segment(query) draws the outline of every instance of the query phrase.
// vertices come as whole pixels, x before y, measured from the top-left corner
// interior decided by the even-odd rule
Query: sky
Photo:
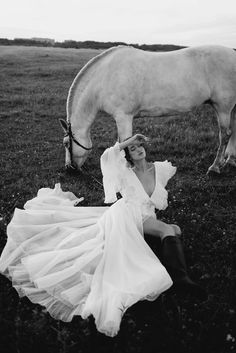
[[[190,46],[208,44],[218,44],[236,48],[236,0],[230,0],[115,0],[0,0],[1,9],[0,14],[0,37],[9,39],[38,37],[51,38],[57,41],[71,40],[82,41],[86,40],[105,41],[120,41],[128,43],[147,44],[170,44]]]

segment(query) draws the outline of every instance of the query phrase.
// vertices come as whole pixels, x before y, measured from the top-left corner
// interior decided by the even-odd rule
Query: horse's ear
[[[67,133],[68,129],[68,125],[66,121],[65,120],[60,118],[59,121],[63,130],[63,131]]]

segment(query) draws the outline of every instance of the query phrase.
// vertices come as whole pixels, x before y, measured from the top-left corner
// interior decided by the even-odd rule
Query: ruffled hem
[[[64,193],[57,185],[55,190],[47,189],[39,190],[38,197],[26,203],[26,210],[16,210],[7,230],[8,240],[0,259],[0,271],[11,279],[13,284],[20,296],[26,296],[34,303],[38,303],[45,307],[52,317],[68,322],[72,320],[73,316],[78,315],[85,318],[93,314],[98,331],[112,337],[117,334],[122,316],[129,306],[142,299],[153,300],[172,285],[172,281],[166,270],[159,261],[144,240],[141,227],[141,215],[139,207],[126,203],[122,198],[110,207],[73,207],[74,197],[71,193]]]

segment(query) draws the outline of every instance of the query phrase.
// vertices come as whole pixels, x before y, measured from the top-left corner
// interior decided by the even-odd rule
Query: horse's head
[[[92,144],[90,138],[87,134],[85,135],[77,133],[75,139],[75,137],[72,132],[70,122],[66,122],[65,120],[61,119],[59,119],[60,123],[65,134],[64,137],[63,142],[65,149],[66,153],[65,162],[65,166],[67,170],[71,170],[72,169],[76,170],[81,168],[85,161],[92,148]]]

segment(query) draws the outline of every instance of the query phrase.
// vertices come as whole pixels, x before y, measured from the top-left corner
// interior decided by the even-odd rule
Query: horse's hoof
[[[213,166],[209,167],[209,168],[207,172],[207,175],[210,176],[219,176],[221,172],[220,173],[220,168],[218,167]]]

